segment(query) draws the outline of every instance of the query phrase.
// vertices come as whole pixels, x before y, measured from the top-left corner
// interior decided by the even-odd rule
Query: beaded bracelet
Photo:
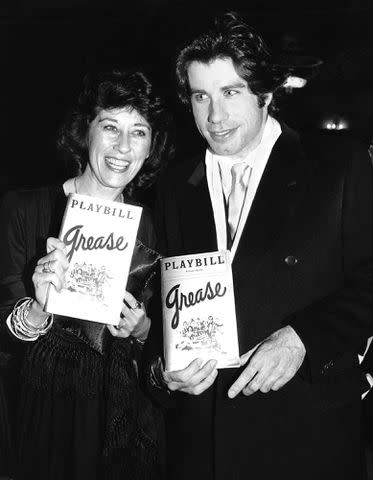
[[[47,334],[53,323],[53,314],[49,315],[40,327],[36,327],[27,320],[32,304],[34,300],[28,296],[19,300],[16,304],[10,316],[10,328],[13,334],[18,338],[25,341],[36,341],[41,336]]]

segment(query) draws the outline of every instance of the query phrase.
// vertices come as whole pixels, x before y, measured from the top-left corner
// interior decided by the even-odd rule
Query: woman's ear
[[[265,106],[268,107],[272,101],[273,97],[273,93],[269,93],[265,95]]]

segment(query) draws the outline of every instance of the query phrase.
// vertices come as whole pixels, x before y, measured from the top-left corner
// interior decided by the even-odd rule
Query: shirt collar
[[[254,167],[257,158],[265,154],[269,145],[271,149],[281,133],[281,127],[278,121],[269,115],[268,115],[261,140],[255,149],[250,152],[244,159],[232,161],[232,159],[228,156],[224,156],[213,154],[208,148],[206,151],[206,158],[213,162],[217,162],[220,167],[225,170],[230,169],[233,164],[243,162],[252,167]]]

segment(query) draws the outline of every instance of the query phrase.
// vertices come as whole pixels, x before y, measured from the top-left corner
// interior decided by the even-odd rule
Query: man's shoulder
[[[331,132],[319,129],[321,130],[314,130],[307,132],[302,132],[300,135],[301,140],[304,147],[319,151],[329,151],[331,150],[341,152],[341,154],[348,154],[350,153],[364,151],[364,146],[360,141],[347,132]]]
[[[173,185],[180,185],[193,181],[193,177],[199,174],[199,176],[204,175],[205,167],[204,159],[205,157],[205,152],[201,152],[193,155],[180,157],[176,157],[174,161],[169,164],[162,174],[161,183],[165,182],[170,183]]]
[[[332,132],[320,129],[315,129],[298,132],[284,124],[281,124],[282,130],[281,140],[282,144],[293,145],[298,144],[303,157],[306,161],[316,166],[319,165],[324,167],[338,168],[353,161],[366,160],[368,153],[367,149],[362,142],[355,138],[348,132]]]

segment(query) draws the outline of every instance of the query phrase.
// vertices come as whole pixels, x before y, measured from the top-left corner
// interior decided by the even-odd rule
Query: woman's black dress
[[[157,477],[157,437],[160,426],[157,412],[142,392],[138,378],[138,366],[141,359],[140,346],[132,340],[113,338],[105,327],[88,321],[84,324],[100,329],[97,342],[91,342],[89,337],[74,329],[74,325],[57,318],[50,332],[35,342],[22,342],[12,337],[5,324],[6,319],[16,301],[21,297],[34,295],[31,277],[37,260],[45,254],[46,237],[57,237],[67,199],[61,185],[35,190],[9,193],[4,199],[1,210],[0,261],[1,350],[5,355],[21,359],[21,367],[13,368],[13,373],[19,381],[13,395],[13,402],[17,396],[17,424],[15,438],[15,479],[20,480],[33,478],[55,480],[70,479],[144,479]],[[151,249],[155,240],[150,218],[144,209],[137,240]]]

